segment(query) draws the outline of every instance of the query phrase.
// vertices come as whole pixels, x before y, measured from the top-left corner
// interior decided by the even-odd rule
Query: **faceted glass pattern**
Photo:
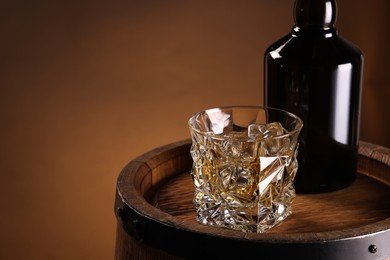
[[[191,173],[195,187],[193,202],[197,212],[197,219],[199,223],[245,231],[262,233],[274,226],[291,214],[291,205],[295,195],[293,182],[297,169],[297,139],[302,126],[302,121],[293,114],[277,109],[254,107],[229,107],[225,108],[217,108],[203,111],[193,116],[189,121],[192,140],[191,155],[194,161]]]

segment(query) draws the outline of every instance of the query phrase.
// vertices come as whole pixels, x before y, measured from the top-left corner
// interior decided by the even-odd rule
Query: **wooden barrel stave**
[[[118,220],[116,252],[116,259],[156,259],[201,258],[205,253],[209,256],[222,257],[225,251],[227,257],[235,256],[240,257],[258,255],[282,259],[288,256],[310,256],[316,259],[369,259],[383,259],[390,256],[386,242],[390,241],[390,221],[388,217],[381,220],[371,218],[372,224],[332,231],[320,232],[272,232],[261,234],[245,233],[201,225],[192,220],[178,217],[184,210],[179,208],[176,216],[158,209],[158,195],[160,186],[183,173],[188,173],[192,164],[192,160],[189,154],[190,140],[186,140],[156,149],[131,161],[123,170],[118,178],[116,202],[115,207]],[[388,160],[390,153],[388,149],[383,148],[362,142],[359,160],[359,171],[368,176],[379,180],[386,185],[384,189],[388,189],[390,181]],[[374,253],[368,251],[372,243],[378,250]],[[194,211],[183,212],[194,219]],[[388,214],[389,210],[386,205],[383,215]],[[225,250],[228,248],[239,248],[236,250]],[[220,245],[221,250],[215,250],[214,245],[217,249]],[[183,195],[189,197],[188,193]]]
[[[386,183],[390,183],[390,149],[386,148],[376,145],[365,142],[361,142],[359,147],[359,151],[358,170],[362,173],[381,182]]]

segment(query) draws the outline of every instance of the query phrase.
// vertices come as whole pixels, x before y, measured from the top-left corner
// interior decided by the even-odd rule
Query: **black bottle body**
[[[295,181],[295,186],[298,193],[316,193],[332,191],[346,187],[354,181],[356,174],[359,131],[361,88],[363,57],[361,51],[339,36],[333,27],[302,31],[297,28],[290,34],[269,47],[265,54],[265,79],[265,106],[281,108],[298,115],[305,122],[299,138],[298,160],[299,166]]]

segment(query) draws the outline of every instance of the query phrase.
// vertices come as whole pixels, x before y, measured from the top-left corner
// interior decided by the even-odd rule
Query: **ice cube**
[[[231,121],[230,119],[230,115],[219,110],[210,110],[210,111],[206,113],[208,114],[210,121],[210,127],[214,134],[220,134],[224,132],[224,128],[228,126],[229,125]]]
[[[281,122],[271,122],[273,123],[263,124],[252,124],[248,126],[248,137],[253,138],[262,138],[273,137],[285,134],[287,132],[280,123]]]
[[[289,146],[290,141],[289,137],[279,138],[274,138],[288,133],[279,122],[274,122],[262,125],[256,124],[249,125],[248,130],[248,134],[249,138],[253,138],[258,140],[262,139],[260,148],[259,153],[263,156],[268,155],[266,156],[276,155],[285,151]]]

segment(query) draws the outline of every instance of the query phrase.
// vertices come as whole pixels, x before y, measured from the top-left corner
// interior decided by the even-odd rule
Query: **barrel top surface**
[[[339,191],[323,194],[298,194],[293,203],[293,214],[277,226],[268,231],[268,233],[290,233],[323,232],[341,230],[351,228],[357,228],[384,220],[390,217],[390,190],[387,186],[360,173],[356,180],[351,186]],[[196,212],[192,203],[193,193],[193,188],[186,188],[193,185],[189,171],[175,177],[159,189],[154,198],[154,206],[159,209],[179,219],[192,223],[196,223]],[[365,195],[361,195],[363,190]]]
[[[136,235],[146,230],[145,225],[150,222],[152,226],[170,227],[180,232],[187,232],[209,236],[251,241],[272,243],[276,241],[302,243],[324,241],[334,241],[383,233],[388,241],[390,236],[390,149],[363,142],[360,143],[359,153],[358,178],[350,187],[334,192],[319,194],[298,194],[293,203],[293,214],[277,226],[263,234],[248,233],[203,225],[196,222],[196,212],[192,203],[194,188],[190,174],[192,163],[189,151],[191,143],[189,139],[155,149],[133,160],[123,169],[118,178],[116,211],[129,207],[132,221],[144,223],[141,230],[132,230],[131,233]]]

